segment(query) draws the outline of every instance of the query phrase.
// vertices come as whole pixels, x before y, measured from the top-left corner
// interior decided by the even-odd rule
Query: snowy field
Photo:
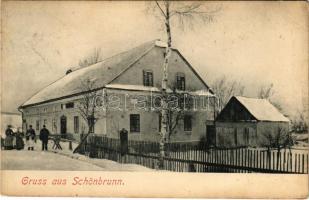
[[[10,151],[2,151],[1,168],[4,170],[71,170],[69,171],[76,170],[103,170],[102,168],[92,164],[85,162],[73,159],[50,152],[28,151],[20,151],[12,150]]]
[[[41,143],[42,142],[38,141],[35,146],[35,151],[22,150],[19,151],[15,150],[1,150],[1,169],[6,170],[50,170],[91,171],[153,171],[153,170],[140,165],[132,164],[123,164],[108,160],[104,159],[92,159],[82,155],[78,154],[73,154],[68,148],[68,143],[61,143],[63,150],[52,150],[53,143],[51,141],[48,146],[49,150],[48,152],[41,152]],[[73,143],[73,149],[78,145]]]

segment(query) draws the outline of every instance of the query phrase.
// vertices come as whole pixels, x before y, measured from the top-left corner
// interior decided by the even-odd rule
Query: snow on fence
[[[206,144],[176,143],[170,143],[165,145],[166,155],[164,158],[164,170],[180,172],[225,172],[248,173],[254,172],[267,173],[295,173],[304,174],[308,173],[308,151],[281,150],[279,153],[275,150],[268,151],[264,149],[236,148],[231,148],[227,149],[221,148],[209,148]],[[107,159],[122,163],[130,163],[139,164],[151,168],[156,168],[159,156],[159,143],[146,141],[129,141],[124,144],[118,139],[103,137],[105,136],[89,136],[86,143],[82,147],[80,152],[90,157],[97,158]]]

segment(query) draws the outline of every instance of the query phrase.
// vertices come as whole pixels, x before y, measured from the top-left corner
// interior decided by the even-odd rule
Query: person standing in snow
[[[33,128],[32,130],[32,125],[30,125],[29,128],[26,133],[26,141],[28,148],[28,150],[32,150],[33,152],[34,148],[35,132]]]
[[[6,138],[4,140],[4,149],[7,150],[12,150],[13,148],[13,142],[14,138],[12,128],[11,130],[11,125],[8,125],[8,126],[5,132]]]
[[[120,132],[120,139],[121,151],[121,155],[124,155],[128,153],[128,131],[124,128],[122,128]]]
[[[24,135],[23,132],[20,131],[20,128],[18,128],[16,134],[16,149],[19,150],[24,149],[24,143],[23,139]]]
[[[40,139],[42,143],[42,151],[46,150],[47,152],[48,148],[48,143],[49,131],[44,124],[43,127],[40,132]]]

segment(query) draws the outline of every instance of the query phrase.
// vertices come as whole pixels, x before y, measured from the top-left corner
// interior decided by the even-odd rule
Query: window
[[[185,115],[184,118],[184,131],[192,131],[192,116],[190,115]]]
[[[181,73],[177,73],[176,78],[176,89],[184,91],[185,89],[185,75]]]
[[[38,120],[36,120],[36,130],[39,130],[40,128],[40,121]]]
[[[66,109],[74,108],[74,103],[72,102],[68,103],[66,103],[65,106]]]
[[[43,111],[44,112],[46,113],[47,112],[47,108],[44,108]]]
[[[52,131],[55,132],[56,132],[57,128],[56,121],[56,119],[53,119],[52,122]]]
[[[143,85],[146,86],[153,86],[153,72],[149,70],[144,70],[143,73]]]
[[[44,119],[43,124],[46,125],[47,125],[47,119]]]
[[[140,115],[138,114],[131,114],[130,117],[130,132],[140,132]]]
[[[94,133],[94,129],[95,127],[94,128],[95,124],[95,118],[93,117],[91,117],[87,120],[89,120],[89,124],[90,128],[89,126],[90,131],[88,132],[93,133]]]
[[[77,133],[79,132],[79,117],[78,116],[74,116],[74,132]]]
[[[159,121],[158,119],[159,123],[158,126],[159,124],[159,130],[158,128],[159,132],[161,132],[161,128],[162,116],[160,112],[158,116],[159,116]]]

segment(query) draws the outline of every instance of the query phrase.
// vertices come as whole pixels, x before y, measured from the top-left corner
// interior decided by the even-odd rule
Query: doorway
[[[207,125],[206,128],[206,139],[207,143],[211,146],[215,146],[216,145],[216,141],[215,126],[213,125]]]
[[[66,138],[67,128],[67,120],[66,116],[61,116],[60,121],[60,130],[61,136],[62,138]]]

